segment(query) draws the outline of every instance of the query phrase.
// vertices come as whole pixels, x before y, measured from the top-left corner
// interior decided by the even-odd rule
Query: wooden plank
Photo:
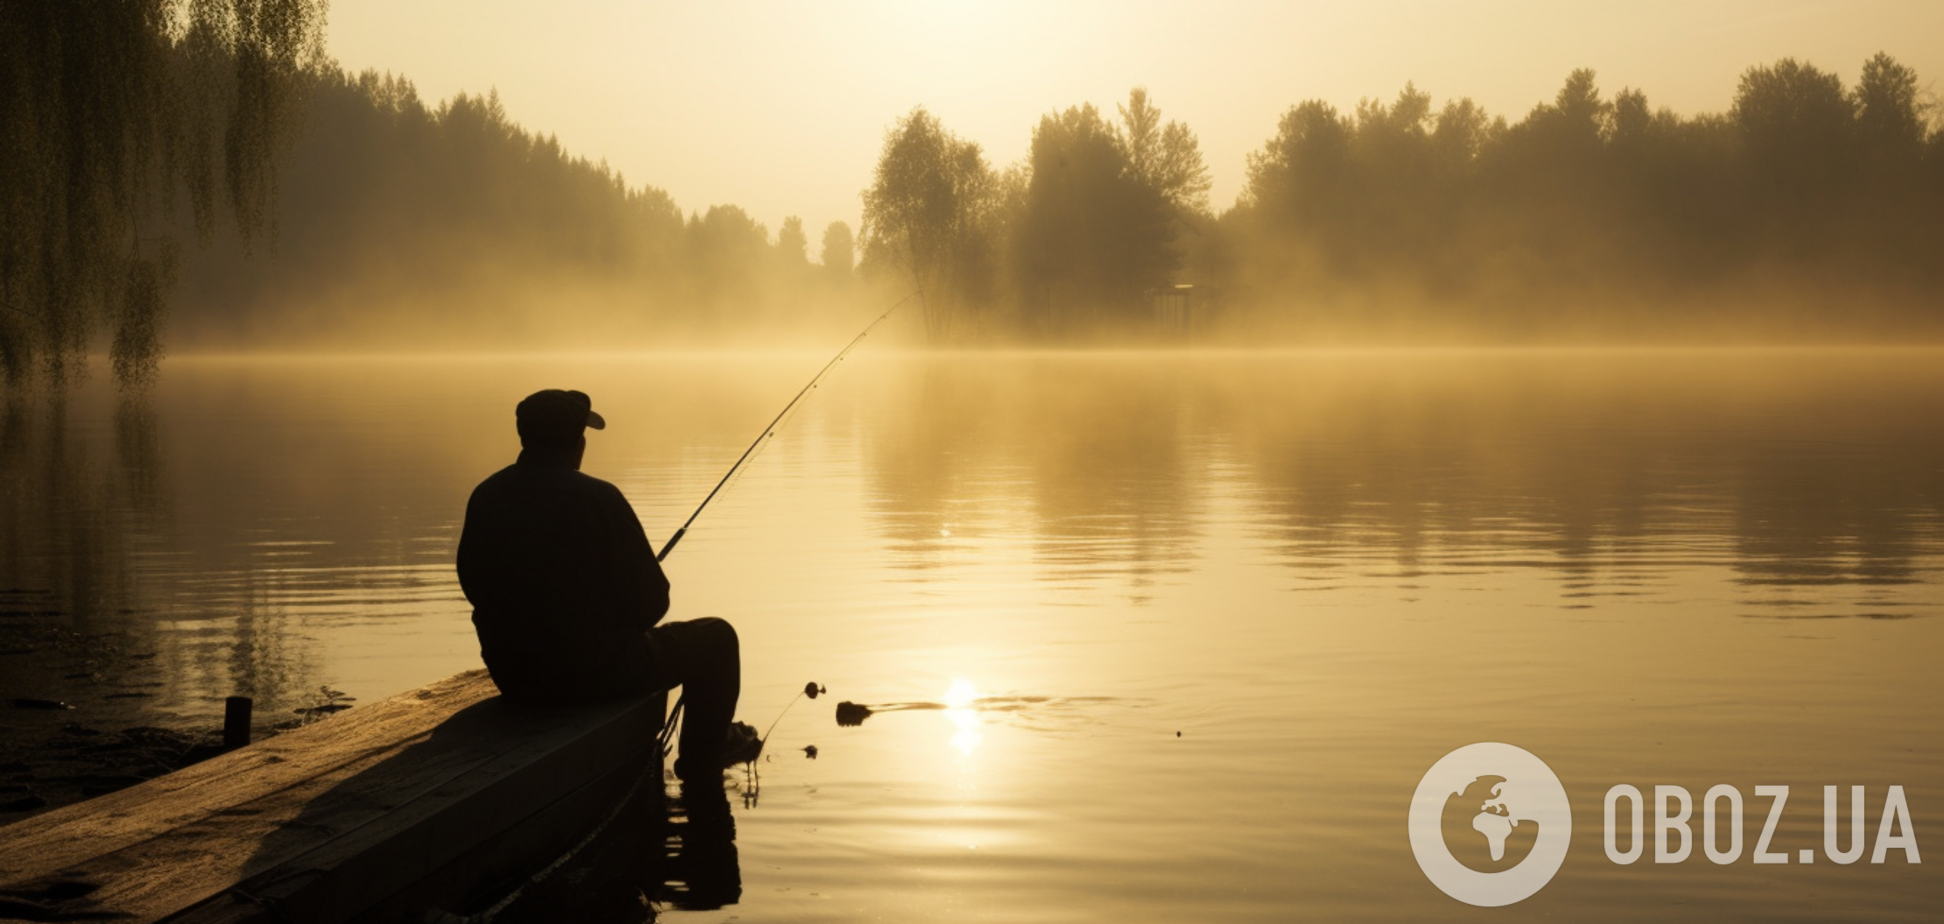
[[[329,827],[343,832],[242,883],[239,889],[277,912],[273,919],[301,922],[343,921],[457,862],[464,877],[488,882],[497,877],[474,859],[460,861],[482,845],[513,846],[518,857],[551,857],[567,847],[633,779],[647,771],[659,786],[659,762],[649,761],[660,716],[658,707],[634,709],[632,719],[618,712],[601,734],[583,734],[567,739],[536,723],[519,733],[531,738],[513,750],[434,787],[408,797],[404,794],[424,781],[421,774],[405,785],[373,772],[312,802],[300,822]],[[475,721],[507,724],[507,716],[493,714],[490,703],[475,712]],[[524,860],[499,871],[498,879],[526,864]],[[551,714],[532,710],[524,718],[546,720]],[[516,837],[509,830],[524,826],[529,830]],[[423,760],[398,761],[412,769]],[[478,811],[481,803],[493,806],[490,813]],[[204,920],[192,914],[180,920]],[[534,818],[548,824],[527,825]]]
[[[468,888],[547,851],[598,816],[598,804],[660,757],[653,744],[666,704],[662,695],[574,709],[519,707],[499,699],[483,672],[470,672],[113,794],[0,829],[0,892],[31,896],[58,887],[91,891],[59,903],[60,911],[141,920],[200,920],[236,902],[216,897],[248,894],[251,908],[264,901],[286,920],[346,920],[436,874]],[[467,861],[483,844],[510,858],[484,867]],[[520,830],[527,833],[518,845],[494,843]]]
[[[45,875],[168,833],[180,827],[254,801],[360,761],[366,761],[426,733],[459,710],[497,694],[483,671],[469,672],[362,709],[353,709],[324,722],[295,730],[135,786],[0,828],[0,886]]]
[[[483,896],[498,895],[579,841],[594,823],[606,816],[635,783],[658,793],[662,765],[653,760],[616,763],[611,771],[522,816],[513,826],[481,836],[477,819],[462,807],[391,842],[366,846],[344,838],[252,879],[184,913],[163,919],[170,924],[307,924],[343,921],[423,921],[428,907],[456,910]]]

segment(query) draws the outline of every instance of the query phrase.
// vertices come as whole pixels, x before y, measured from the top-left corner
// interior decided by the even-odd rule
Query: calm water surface
[[[671,920],[1644,920],[1932,920],[1944,900],[1944,746],[1936,732],[1944,701],[1944,353],[1556,352],[923,355],[867,350],[844,364],[704,517],[669,561],[677,617],[721,614],[742,628],[746,664],[743,718],[764,727],[807,680],[826,684],[831,699],[797,704],[775,729],[756,795],[736,803],[743,901],[719,912],[668,912]],[[147,403],[119,403],[99,384],[59,401],[17,396],[0,413],[0,609],[48,614],[145,656],[144,695],[113,700],[157,722],[208,722],[235,691],[273,715],[318,702],[326,686],[367,702],[477,665],[476,644],[450,567],[467,493],[516,452],[512,404],[541,386],[587,389],[611,427],[591,435],[586,470],[623,488],[658,545],[825,355],[781,353],[607,357],[173,361]],[[1503,909],[1470,908],[1437,891],[1413,861],[1405,818],[1416,783],[1442,754],[1481,740],[1516,743],[1549,763],[1572,800],[1571,848],[1556,878],[1535,896]],[[1615,784],[1737,787],[1749,803],[1739,861],[1613,864],[1602,850],[1602,796]],[[1822,786],[1866,785],[1871,842],[1888,785],[1903,785],[1925,864],[1832,863],[1822,854]],[[1755,785],[1790,785],[1792,796],[1771,845],[1789,864],[1750,862],[1767,807]],[[831,700],[960,706],[882,712],[857,728],[834,723]],[[34,681],[34,658],[0,658],[13,687]],[[82,711],[108,709],[112,683],[76,697]]]

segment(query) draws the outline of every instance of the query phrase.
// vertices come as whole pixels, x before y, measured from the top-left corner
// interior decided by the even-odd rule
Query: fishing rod
[[[658,563],[665,560],[702,512],[764,441],[775,436],[776,427],[799,401],[840,361],[878,325],[904,304],[920,294],[921,290],[914,290],[895,302],[868,325],[827,363],[790,401],[745,450],[693,512],[664,545],[656,557]],[[676,724],[683,712],[685,704],[685,694],[678,699],[665,720],[657,741],[664,756],[668,753]]]
[[[827,363],[789,402],[739,457],[656,556],[658,562],[664,561],[701,513],[764,441],[775,436],[775,430],[784,418],[821,379],[878,325],[904,304],[920,294],[921,290],[914,290],[895,302],[868,325]],[[547,878],[570,861],[604,832],[620,815],[640,787],[648,778],[648,771],[644,771],[606,817],[576,844],[482,913],[464,920],[478,924],[490,924],[500,912],[520,898],[528,888]],[[656,740],[661,754],[666,756],[685,703],[685,695],[678,698],[663,723]],[[825,690],[812,682],[784,708],[784,713],[799,699],[806,695],[813,699]],[[769,732],[781,718],[781,713],[759,740],[766,742]]]
[[[776,427],[809,391],[815,388],[820,380],[879,324],[904,304],[919,294],[920,290],[914,290],[893,304],[868,325],[827,363],[783,408],[725,473],[710,492],[664,545],[656,557],[658,562],[665,560],[702,512],[765,440],[775,436]]]

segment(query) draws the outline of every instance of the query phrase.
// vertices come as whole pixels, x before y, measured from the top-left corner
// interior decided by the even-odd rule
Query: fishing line
[[[656,557],[658,562],[664,561],[703,511],[738,471],[765,442],[773,438],[779,425],[795,406],[818,384],[820,380],[877,326],[911,299],[920,295],[922,290],[915,289],[899,299],[867,325],[808,381],[759,434],[730,467],[693,512],[664,545]],[[664,758],[668,753],[677,724],[683,713],[686,699],[679,696],[658,738]]]
[[[765,441],[775,436],[777,427],[788,413],[815,387],[821,379],[878,325],[904,304],[918,295],[920,290],[914,290],[895,302],[867,326],[826,364],[790,401],[745,450],[683,524],[670,538],[657,556],[658,561],[664,561],[702,512],[742,466]]]
[[[880,323],[922,291],[914,290],[895,302],[868,325],[827,363],[791,400],[741,455],[656,556],[658,562],[664,561],[692,524],[741,467],[765,441],[775,436],[776,429],[785,417],[818,382]],[[437,920],[486,924],[525,893],[527,888],[547,878],[595,840],[621,813],[654,768],[643,770],[617,805],[578,843],[479,915],[468,917],[447,914]],[[684,697],[678,698],[658,736],[658,745],[662,756],[666,758],[685,703]],[[814,699],[823,690],[811,683],[797,698],[807,695]],[[795,699],[782,710],[787,713]]]

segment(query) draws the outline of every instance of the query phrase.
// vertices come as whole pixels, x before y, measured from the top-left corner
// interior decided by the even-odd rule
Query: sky
[[[1384,1],[1363,3],[950,0],[666,3],[637,0],[331,0],[327,50],[345,69],[390,71],[410,78],[429,103],[463,92],[497,91],[511,118],[623,173],[629,184],[661,187],[686,211],[738,204],[774,232],[786,215],[802,217],[813,243],[831,220],[855,225],[886,129],[915,106],[924,106],[957,134],[980,144],[997,167],[1021,160],[1042,114],[1089,102],[1111,117],[1131,87],[1145,86],[1168,119],[1182,120],[1196,132],[1213,178],[1212,203],[1219,210],[1232,204],[1245,179],[1246,156],[1273,135],[1279,115],[1298,102],[1319,98],[1347,110],[1364,97],[1393,98],[1408,80],[1432,94],[1435,106],[1464,95],[1513,121],[1554,95],[1571,69],[1593,67],[1605,95],[1630,86],[1683,115],[1726,110],[1740,74],[1751,65],[1795,56],[1854,82],[1866,57],[1883,50],[1915,69],[1933,92],[1944,75],[1944,2],[1800,2],[1796,0],[1638,0],[1628,3]]]

